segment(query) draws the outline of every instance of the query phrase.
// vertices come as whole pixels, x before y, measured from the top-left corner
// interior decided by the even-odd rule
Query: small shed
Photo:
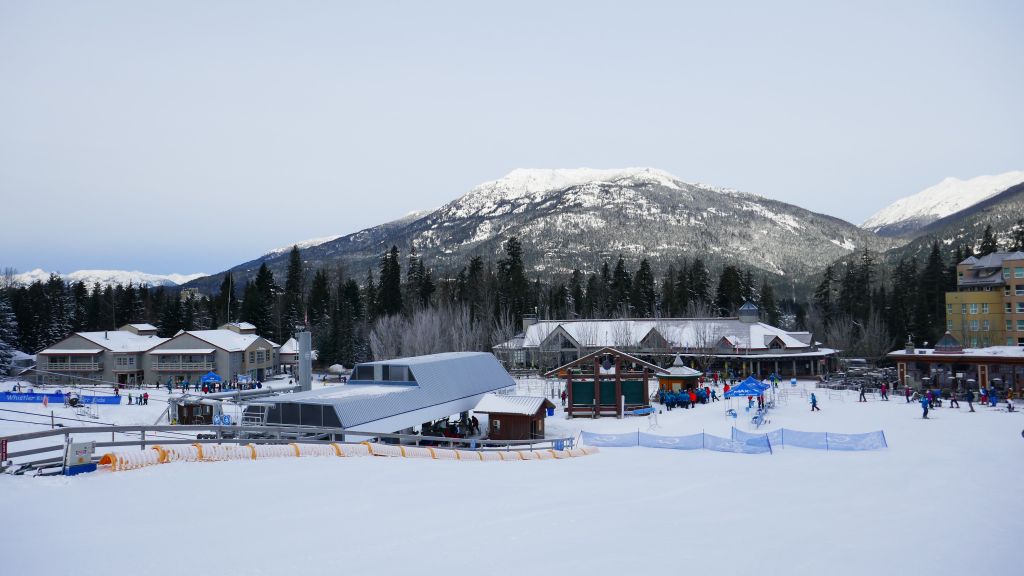
[[[474,410],[475,413],[489,414],[488,438],[498,440],[523,440],[544,439],[544,424],[547,410],[555,408],[555,404],[548,399],[543,397],[517,396],[486,394]]]
[[[659,375],[658,378],[660,390],[677,392],[683,389],[690,389],[696,387],[703,373],[686,365],[679,355],[676,355],[672,365],[666,369],[668,373]]]
[[[614,348],[605,347],[544,374],[548,378],[565,375],[568,405],[566,411],[569,418],[582,416],[595,418],[604,415],[612,415],[620,417],[633,410],[650,407],[648,383],[651,377],[668,374],[668,370]]]

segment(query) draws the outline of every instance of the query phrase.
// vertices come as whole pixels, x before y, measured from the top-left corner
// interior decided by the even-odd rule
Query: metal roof
[[[492,354],[476,352],[455,352],[364,363],[356,366],[373,365],[408,366],[416,382],[352,381],[344,385],[268,398],[263,402],[326,405],[333,406],[343,427],[350,428],[399,415],[442,405],[450,402],[478,397],[483,394],[516,385],[513,380]],[[455,411],[424,418],[408,425],[416,425],[428,420],[451,416]],[[390,432],[394,430],[378,430],[378,432]]]
[[[543,408],[555,408],[555,404],[545,397],[519,396],[487,394],[482,397],[474,412],[487,413],[515,414],[532,416]]]

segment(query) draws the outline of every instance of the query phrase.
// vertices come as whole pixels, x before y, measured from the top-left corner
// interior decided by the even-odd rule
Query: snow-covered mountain
[[[333,235],[324,237],[315,238],[298,242],[274,249],[266,253],[265,256],[273,256],[290,252],[294,246],[298,247],[300,250],[320,245],[341,237],[340,235]]]
[[[185,274],[151,274],[138,271],[106,270],[80,270],[66,274],[56,273],[68,282],[76,282],[81,281],[90,286],[96,283],[115,286],[119,284],[124,285],[131,283],[136,286],[177,286],[205,276],[205,273]],[[46,282],[49,278],[51,273],[40,269],[35,269],[31,271],[15,275],[15,282],[22,284],[30,284],[36,281]]]
[[[356,232],[303,250],[303,260],[312,267],[342,264],[350,273],[361,275],[369,268],[377,269],[380,255],[395,243],[406,255],[412,245],[439,274],[458,271],[475,254],[491,261],[503,255],[502,244],[513,235],[521,240],[529,269],[555,273],[595,269],[603,259],[614,260],[620,254],[634,263],[644,256],[660,267],[680,257],[701,257],[712,266],[726,262],[762,270],[778,277],[794,278],[798,283],[831,262],[863,247],[879,251],[898,245],[903,241],[881,238],[848,222],[756,195],[687,182],[659,169],[628,168],[615,170],[515,170],[503,178],[481,184],[459,198],[435,210]],[[233,267],[236,280],[251,278],[263,261],[278,275],[284,272],[288,255],[282,252]],[[216,290],[221,274],[192,283],[202,289]]]
[[[1019,183],[1024,182],[1024,171],[1012,171],[1003,174],[980,176],[966,180],[950,177],[914,195],[900,199],[868,218],[860,227],[887,236],[896,236],[914,232],[935,221],[958,212],[994,196]]]

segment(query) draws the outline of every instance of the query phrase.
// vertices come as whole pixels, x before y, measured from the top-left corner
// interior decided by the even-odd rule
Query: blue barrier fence
[[[887,448],[887,442],[883,431],[879,431],[857,434],[848,434],[824,432],[807,432],[782,428],[770,432],[752,433],[739,430],[734,427],[731,434],[733,440],[743,440],[766,436],[773,446],[790,446],[814,449],[848,451],[858,451],[875,450]]]
[[[581,440],[584,444],[601,447],[631,447],[640,446],[652,448],[683,450],[698,450],[703,449],[721,452],[755,454],[772,453],[771,444],[766,436],[762,435],[758,437],[743,439],[723,438],[703,433],[683,436],[665,436],[648,434],[639,432],[619,434],[599,434],[582,431]]]
[[[10,392],[0,392],[0,402],[38,403],[42,403],[44,398],[50,403],[64,404],[65,394],[20,393]],[[121,397],[116,396],[84,396],[79,399],[82,404],[120,404]]]

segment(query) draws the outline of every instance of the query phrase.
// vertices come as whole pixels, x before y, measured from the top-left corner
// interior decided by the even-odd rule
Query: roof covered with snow
[[[527,415],[531,416],[537,413],[543,408],[554,408],[555,404],[545,397],[519,396],[491,394],[485,394],[473,411],[481,413],[493,413]]]
[[[476,405],[476,399],[483,394],[514,386],[514,381],[491,353],[476,352],[453,352],[359,364],[355,367],[383,365],[409,368],[415,381],[351,381],[345,385],[284,395],[267,399],[267,402],[327,405],[333,406],[343,427],[348,428],[365,425],[404,414],[417,413],[414,420],[395,426],[393,430],[373,430],[377,432],[390,432],[433,419],[446,417],[461,410],[446,413],[445,405],[461,400],[473,400],[466,410]],[[435,415],[423,415],[424,409],[436,409]]]
[[[124,330],[110,330],[112,331],[89,332],[78,332],[77,335],[113,352],[132,353],[144,352],[167,341],[168,339],[150,335],[140,335]]]
[[[640,346],[645,340],[660,337],[673,349],[698,349],[712,347],[726,337],[733,347],[754,350],[768,350],[776,337],[786,350],[810,348],[809,335],[803,332],[790,333],[782,329],[758,322],[749,323],[733,318],[713,318],[708,319],[612,320],[574,320],[542,321],[530,326],[523,337],[522,348],[558,347],[558,335],[566,336],[574,343],[586,348],[611,347],[620,349]]]
[[[255,334],[240,334],[231,330],[223,329],[215,329],[213,330],[207,330],[189,331],[185,332],[216,347],[229,352],[236,352],[246,350],[256,342],[260,340],[266,340]],[[266,341],[272,345],[273,343]]]
[[[926,349],[920,348],[916,348],[913,354],[907,354],[906,350],[902,349],[891,352],[886,356],[895,358],[904,357],[918,357],[934,355],[937,356],[954,356],[967,359],[972,358],[982,358],[993,361],[996,361],[1001,358],[1012,359],[1016,361],[1024,360],[1024,346],[993,346],[982,348],[963,348],[961,352],[949,352],[937,351],[933,348]]]

